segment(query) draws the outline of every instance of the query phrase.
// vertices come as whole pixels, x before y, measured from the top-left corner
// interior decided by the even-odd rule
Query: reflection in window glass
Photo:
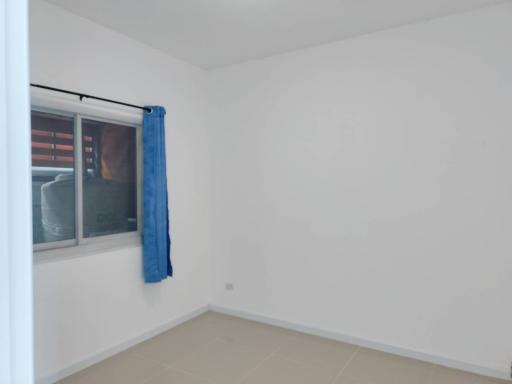
[[[83,172],[83,220],[84,237],[93,237],[126,232],[137,231],[137,210],[136,129],[132,127],[86,119],[82,119]]]
[[[47,113],[33,111],[31,116],[32,122],[31,128],[32,166],[32,196],[33,218],[33,244],[75,239],[75,189],[74,166],[74,118]]]

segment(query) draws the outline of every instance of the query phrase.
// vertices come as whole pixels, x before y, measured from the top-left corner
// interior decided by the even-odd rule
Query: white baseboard
[[[209,305],[211,311],[242,318],[296,331],[339,341],[401,356],[415,359],[443,366],[473,373],[485,376],[501,379],[510,380],[509,373],[491,368],[476,365],[426,353],[372,341],[357,337],[341,334],[337,332],[311,327],[303,324],[243,311],[233,308],[214,305]]]
[[[212,305],[199,308],[185,315],[179,317],[110,348],[94,354],[63,369],[35,380],[37,384],[51,384],[125,350],[139,343],[177,326],[210,310],[216,312],[238,317],[271,325],[289,329],[308,334],[319,336],[368,348],[394,354],[448,367],[491,377],[508,380],[510,379],[508,372],[480,366],[426,353],[355,337],[313,327],[298,323],[239,310],[222,306]]]
[[[94,354],[67,367],[54,373],[37,378],[36,383],[39,384],[52,384],[62,379],[99,362],[125,350],[137,344],[153,337],[159,334],[177,326],[208,311],[210,307],[206,306],[203,306],[189,313],[174,319],[159,326],[127,340],[119,344],[107,349]]]

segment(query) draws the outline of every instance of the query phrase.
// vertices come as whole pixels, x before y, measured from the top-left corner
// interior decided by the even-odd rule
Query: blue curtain
[[[166,111],[162,106],[147,106],[151,111],[144,110],[143,117],[143,200],[144,204],[143,211],[143,250],[144,278],[146,283],[157,283],[173,274],[170,256],[170,250],[171,246],[169,230],[169,221],[167,187],[165,138],[164,120]]]

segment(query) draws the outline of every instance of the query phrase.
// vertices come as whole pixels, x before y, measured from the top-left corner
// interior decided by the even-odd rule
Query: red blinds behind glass
[[[73,130],[70,126],[69,122],[54,120],[33,116],[31,135],[32,137],[32,165],[35,167],[47,167],[70,168],[74,168],[74,139]],[[84,160],[86,164],[93,164],[93,155],[93,138],[89,136],[85,136],[83,141],[84,151]]]

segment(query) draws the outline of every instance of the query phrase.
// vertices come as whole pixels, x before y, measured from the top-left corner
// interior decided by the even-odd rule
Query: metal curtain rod
[[[33,87],[54,91],[77,96],[79,97],[81,102],[84,98],[88,98],[116,104],[130,107],[143,110],[149,112],[153,109],[145,107],[131,104],[113,100],[99,97],[81,93],[67,90],[56,88],[38,84],[29,84]]]

